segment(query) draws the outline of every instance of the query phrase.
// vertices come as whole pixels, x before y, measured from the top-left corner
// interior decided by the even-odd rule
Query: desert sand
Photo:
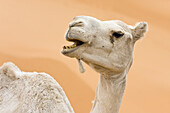
[[[66,0],[41,0],[43,1],[35,0],[1,0],[0,3],[0,65],[8,61],[12,61],[24,71],[32,71],[45,72],[51,75],[58,81],[65,91],[76,113],[89,113],[92,105],[91,101],[93,100],[99,75],[91,69],[85,64],[86,71],[83,75],[79,73],[77,61],[73,59],[64,56],[60,53],[62,46],[69,43],[64,39],[64,35],[68,27],[68,24],[74,16],[83,15],[87,15],[95,17],[102,20],[121,20],[132,25],[139,21],[146,21],[149,25],[149,30],[146,36],[136,44],[134,55],[134,61],[127,78],[127,85],[121,108],[120,113],[170,113],[170,43],[169,32],[170,30],[170,1],[166,0],[144,0],[140,1],[130,0]]]

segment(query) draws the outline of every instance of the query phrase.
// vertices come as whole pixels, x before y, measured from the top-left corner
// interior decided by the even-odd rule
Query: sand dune
[[[156,1],[148,0],[139,1],[131,0],[104,0],[106,1],[98,0],[61,0],[45,0],[41,1],[35,0],[29,0],[25,1],[19,0],[16,1],[6,0],[0,2],[0,65],[7,61],[12,61],[24,71],[33,71],[46,72],[53,76],[61,85],[66,92],[76,113],[89,113],[91,106],[91,102],[94,97],[96,87],[98,79],[98,74],[85,65],[88,71],[84,74],[79,73],[76,60],[68,58],[60,54],[63,45],[67,44],[64,38],[65,31],[67,30],[68,24],[74,16],[81,15],[87,15],[95,17],[102,20],[107,20],[118,19],[132,25],[139,21],[147,21],[149,25],[149,31],[144,39],[136,44],[134,56],[134,62],[128,76],[127,86],[120,113],[169,113],[170,111],[169,107],[170,97],[170,72],[169,68],[170,64],[170,46],[169,44],[170,40],[169,36],[170,26],[170,1],[166,0],[154,0]]]

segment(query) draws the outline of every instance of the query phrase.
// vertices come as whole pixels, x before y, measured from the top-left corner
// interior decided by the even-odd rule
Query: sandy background
[[[64,35],[69,23],[75,15],[87,15],[95,17],[102,20],[107,20],[118,19],[132,25],[139,21],[147,21],[149,25],[149,31],[143,40],[137,43],[135,49],[134,62],[130,71],[128,74],[127,86],[123,100],[120,113],[170,113],[170,39],[169,35],[170,29],[170,0],[143,0],[139,1],[135,0],[0,0],[0,65],[7,61],[12,61],[24,71],[35,71],[48,73],[56,79],[64,89],[76,113],[89,113],[92,105],[91,102],[94,97],[98,79],[98,73],[95,72],[86,65],[86,73],[82,74],[79,73],[78,66],[76,60],[64,56],[60,53],[62,46],[68,43],[64,40]]]

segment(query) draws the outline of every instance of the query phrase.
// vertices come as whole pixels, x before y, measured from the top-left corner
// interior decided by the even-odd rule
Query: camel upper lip
[[[81,38],[75,35],[76,36],[72,35],[74,36],[70,35],[72,36],[68,35],[66,35],[66,40],[70,42],[74,42],[73,46],[75,44],[78,46],[84,44],[85,42],[80,39]]]
[[[84,44],[85,42],[82,41],[78,39],[70,39],[69,42],[73,42],[79,46],[80,45]]]
[[[73,34],[71,33],[70,35],[69,31],[68,31],[65,38],[66,38],[67,41],[69,41],[73,42],[77,40],[78,41],[84,42],[80,37],[80,36]]]

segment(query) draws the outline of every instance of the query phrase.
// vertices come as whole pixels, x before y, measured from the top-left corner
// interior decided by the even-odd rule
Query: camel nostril
[[[79,22],[74,22],[69,24],[70,29],[72,27],[81,27],[85,24],[81,21],[77,21]]]

